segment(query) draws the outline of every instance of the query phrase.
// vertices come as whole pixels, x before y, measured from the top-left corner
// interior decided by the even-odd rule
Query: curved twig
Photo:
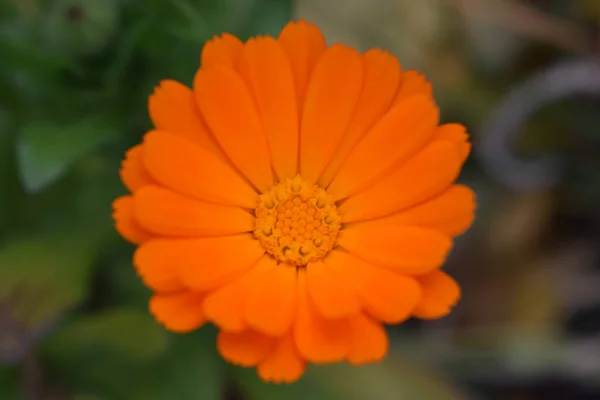
[[[556,155],[546,156],[534,161],[526,161],[516,158],[511,149],[511,145],[525,123],[536,111],[553,102],[567,98],[581,96],[600,96],[600,59],[583,59],[562,62],[538,73],[512,90],[494,111],[488,117],[479,136],[479,142],[475,147],[475,154],[481,161],[485,169],[496,179],[514,189],[540,189],[550,187],[558,183],[562,175],[561,160]]]

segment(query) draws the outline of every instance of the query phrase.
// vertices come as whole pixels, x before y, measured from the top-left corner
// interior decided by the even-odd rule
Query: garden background
[[[0,1],[0,399],[49,400],[301,400],[559,400],[600,399],[600,19],[600,0],[16,0]],[[132,247],[119,238],[111,225],[111,201],[125,192],[117,174],[124,151],[136,143],[150,127],[146,99],[161,79],[171,78],[191,85],[203,42],[224,30],[244,38],[257,34],[276,34],[290,19],[304,18],[321,26],[329,43],[341,41],[363,50],[373,47],[388,49],[398,56],[404,69],[417,68],[433,81],[443,120],[464,122],[473,136],[474,151],[460,179],[474,188],[478,196],[478,217],[472,229],[460,239],[446,267],[462,286],[464,297],[452,315],[436,322],[411,322],[389,329],[393,347],[384,363],[358,368],[340,365],[311,368],[302,381],[290,386],[266,385],[256,379],[255,372],[226,365],[216,353],[213,328],[182,336],[167,334],[147,313],[148,293],[131,267]]]

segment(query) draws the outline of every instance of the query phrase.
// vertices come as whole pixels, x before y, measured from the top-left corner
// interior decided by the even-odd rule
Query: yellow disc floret
[[[341,220],[336,207],[330,196],[321,188],[316,185],[307,185],[299,176],[293,179],[287,179],[275,186],[269,191],[260,196],[256,210],[256,222],[254,235],[261,243],[268,253],[280,261],[298,266],[302,266],[322,258],[334,247],[341,224]]]

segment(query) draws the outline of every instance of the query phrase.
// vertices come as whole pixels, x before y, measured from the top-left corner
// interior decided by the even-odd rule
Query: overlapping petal
[[[314,25],[302,20],[301,21],[288,23],[282,30],[278,38],[279,42],[286,53],[290,62],[294,76],[295,90],[299,115],[302,114],[308,83],[315,65],[325,50],[326,46],[325,40],[320,30]]]
[[[455,280],[443,271],[437,270],[418,278],[422,288],[423,295],[412,314],[420,319],[437,319],[445,316],[450,313],[453,306],[457,303],[460,298],[461,294],[460,288]]]
[[[364,68],[359,54],[351,48],[341,45],[335,45],[328,48],[318,61],[311,75],[301,119],[300,144],[300,173],[304,181],[310,184],[315,183],[332,158],[342,139],[349,125],[362,88],[364,77]]]
[[[177,192],[197,199],[215,203],[250,208],[254,208],[256,204],[256,193],[248,183],[232,168],[219,157],[183,137],[174,136],[168,133],[159,131],[152,131],[145,136],[143,147],[143,161],[147,170],[154,179],[162,185]]]
[[[212,134],[230,160],[241,172],[251,182],[261,191],[269,189],[273,184],[269,149],[260,117],[251,93],[245,82],[235,70],[224,65],[219,64],[209,68],[203,68],[198,71],[194,80],[194,90],[197,102]]]
[[[381,50],[375,49],[364,53],[361,57],[364,67],[364,84],[349,126],[339,146],[327,167],[319,179],[320,187],[327,187],[336,176],[341,166],[355,146],[366,134],[371,127],[378,121],[389,108],[395,95],[400,79],[401,72],[398,60],[390,54]]]
[[[273,168],[279,180],[296,177],[298,170],[299,120],[296,92],[291,64],[280,43],[269,36],[249,40],[246,44],[240,62],[240,73],[247,83],[255,99],[269,147]]]
[[[222,156],[221,152],[203,120],[199,110],[192,90],[186,86],[176,81],[170,80],[163,80],[159,86],[155,88],[155,92],[149,97],[149,113],[156,129],[183,136],[201,146],[214,154]]]
[[[410,275],[419,275],[440,267],[445,260],[452,245],[450,238],[435,230],[419,227],[396,225],[383,225],[376,223],[367,222],[353,225],[342,232],[337,243],[346,250],[375,265],[386,267],[395,272]]]
[[[136,192],[133,198],[133,206],[135,218],[143,228],[158,235],[166,236],[185,237],[221,236],[252,231],[254,219],[251,214],[240,208],[227,206],[195,200],[156,185],[148,185]]]
[[[132,192],[144,186],[155,183],[154,181],[148,173],[143,161],[143,145],[136,145],[127,151],[120,170],[120,176],[122,181],[128,190]]]
[[[149,309],[156,319],[168,329],[174,332],[185,333],[193,331],[201,327],[206,321],[202,308],[202,302],[205,294],[186,291],[163,294],[154,294],[151,298],[149,304]]]
[[[116,199],[113,203],[113,218],[115,222],[115,228],[122,236],[130,242],[136,244],[140,244],[147,240],[152,236],[150,232],[143,228],[137,221],[134,216],[134,200],[132,196],[123,196]]]
[[[408,99],[398,104],[382,117],[378,122],[356,146],[349,155],[328,189],[328,193],[337,201],[370,186],[377,181],[394,166],[401,164],[408,158],[415,155],[429,140],[433,134],[439,118],[438,111],[432,100],[424,96],[417,96]]]
[[[388,175],[372,186],[348,198],[339,208],[343,221],[347,223],[372,219],[392,214],[408,208],[435,197],[448,188],[457,177],[461,166],[461,162],[455,150],[455,145],[447,141],[436,141],[431,143],[422,151],[396,170]]]

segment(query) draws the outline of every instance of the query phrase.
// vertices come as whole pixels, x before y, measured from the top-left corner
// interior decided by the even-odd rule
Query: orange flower
[[[438,109],[432,97],[430,84],[417,72],[402,71],[396,57],[378,49],[361,54],[341,43],[327,47],[319,29],[303,21],[286,25],[278,38],[256,36],[245,43],[226,33],[206,43],[192,90],[175,81],[163,81],[149,100],[149,112],[156,129],[147,133],[142,143],[128,151],[120,174],[131,194],[114,201],[116,229],[128,240],[139,245],[133,262],[144,283],[154,291],[149,310],[169,331],[190,332],[211,321],[221,329],[217,345],[223,357],[236,365],[255,367],[265,381],[292,382],[301,377],[307,363],[348,362],[357,365],[382,360],[389,347],[383,324],[398,324],[411,317],[434,319],[446,315],[461,296],[457,283],[440,269],[452,245],[452,238],[464,232],[473,221],[475,204],[473,191],[454,182],[471,148],[465,128],[457,124],[439,125]]]

